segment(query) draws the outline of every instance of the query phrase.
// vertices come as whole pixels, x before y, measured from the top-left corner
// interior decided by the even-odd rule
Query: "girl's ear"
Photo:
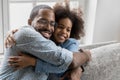
[[[31,19],[28,19],[28,25],[31,25],[32,21]]]

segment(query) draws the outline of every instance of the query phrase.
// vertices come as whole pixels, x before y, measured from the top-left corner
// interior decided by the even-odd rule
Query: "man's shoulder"
[[[37,38],[41,38],[43,36],[39,34],[41,33],[39,33],[31,26],[24,26],[20,28],[14,35],[16,41],[21,42],[19,41],[23,42],[21,41],[27,42],[31,41],[32,39],[32,41]]]
[[[35,29],[31,26],[23,26],[18,30],[27,31],[35,31]]]
[[[28,35],[38,34],[38,32],[31,26],[23,26],[15,33],[23,36],[27,36],[25,35],[29,36]]]

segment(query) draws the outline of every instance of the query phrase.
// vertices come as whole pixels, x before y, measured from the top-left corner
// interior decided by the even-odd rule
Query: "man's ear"
[[[31,25],[32,21],[31,19],[28,19],[28,25]]]

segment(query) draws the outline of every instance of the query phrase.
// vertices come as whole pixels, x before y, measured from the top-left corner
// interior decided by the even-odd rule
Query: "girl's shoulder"
[[[67,49],[71,51],[78,51],[79,47],[79,43],[78,40],[77,40],[73,38],[70,38],[64,42],[61,46],[62,47]]]
[[[78,40],[73,38],[69,38],[69,39],[64,42],[65,43],[60,44],[60,46],[65,48],[74,44],[74,45],[78,46],[79,44]]]
[[[73,43],[74,43],[78,44],[78,40],[74,38],[70,38],[63,43],[70,43],[68,44]]]

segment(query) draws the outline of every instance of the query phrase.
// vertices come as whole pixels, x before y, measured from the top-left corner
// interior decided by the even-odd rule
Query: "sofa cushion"
[[[85,71],[82,76],[81,79],[82,80],[120,80],[120,43],[114,43],[116,44],[105,45],[107,46],[102,46],[97,48],[91,49],[92,59],[85,67]]]
[[[85,45],[80,45],[79,47],[83,49],[92,49],[103,46],[112,44],[119,43],[116,41],[109,41],[105,42],[102,42],[90,44],[88,45],[89,44]]]

